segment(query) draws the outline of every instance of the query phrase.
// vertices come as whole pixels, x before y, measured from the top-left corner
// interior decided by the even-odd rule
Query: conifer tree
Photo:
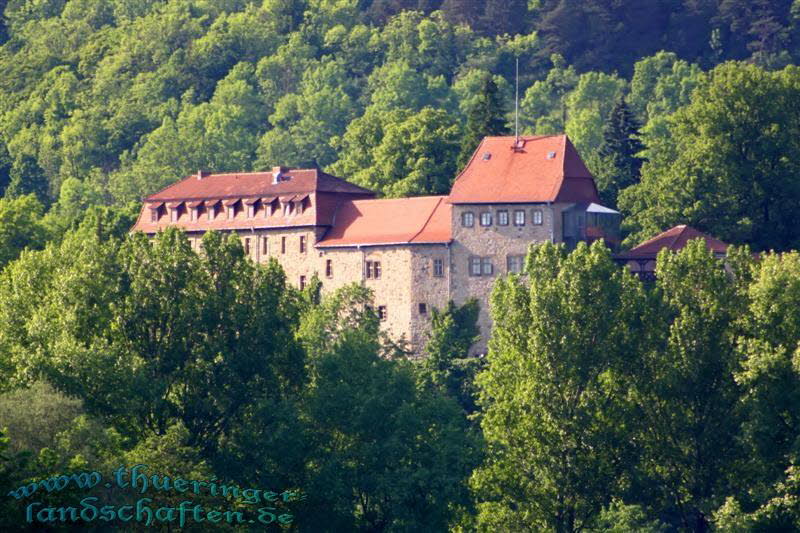
[[[459,171],[468,163],[471,156],[483,137],[491,135],[502,135],[508,133],[503,116],[503,107],[498,92],[498,88],[491,75],[487,75],[482,89],[482,94],[477,104],[468,113],[465,131],[457,164]]]
[[[638,137],[639,133],[639,125],[631,110],[624,99],[620,97],[612,110],[603,132],[603,143],[600,148],[600,156],[606,160],[606,172],[601,172],[598,178],[598,186],[603,200],[607,205],[616,206],[617,196],[619,191],[633,184],[638,183],[643,160],[635,156],[645,148]]]

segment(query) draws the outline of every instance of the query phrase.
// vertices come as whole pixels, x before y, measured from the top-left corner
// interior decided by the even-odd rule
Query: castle
[[[459,304],[474,296],[482,304],[478,323],[483,337],[473,348],[474,353],[485,352],[491,325],[487,302],[496,276],[521,271],[529,244],[544,241],[563,242],[569,245],[601,238],[612,243],[618,242],[620,214],[601,205],[593,178],[566,135],[484,138],[467,165],[456,178],[449,195],[377,200],[375,193],[315,169],[272,168],[272,172],[210,174],[201,171],[146,198],[134,230],[152,235],[169,226],[183,228],[195,249],[206,230],[237,232],[247,253],[256,263],[275,258],[285,271],[289,281],[302,288],[316,273],[325,293],[356,281],[373,290],[375,309],[387,334],[410,342],[410,349],[418,354],[425,342],[432,308],[444,308],[450,299]]]

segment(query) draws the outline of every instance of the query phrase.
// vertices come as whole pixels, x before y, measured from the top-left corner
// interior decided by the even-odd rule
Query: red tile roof
[[[210,174],[199,178],[197,174],[188,177],[146,198],[145,201],[186,200],[239,197],[275,196],[289,194],[317,192],[334,192],[364,194],[374,194],[373,192],[326,173],[318,169],[283,169],[282,176],[289,178],[273,185],[273,172],[267,172]]]
[[[689,240],[700,238],[705,239],[706,247],[716,253],[725,254],[729,245],[715,238],[701,232],[687,225],[678,225],[642,243],[628,251],[620,253],[617,257],[628,259],[650,259],[655,258],[660,251],[665,248],[674,251],[678,251],[684,248]]]
[[[566,135],[520,137],[520,145],[515,150],[515,136],[484,138],[466,167],[457,178],[452,188],[449,200],[453,204],[476,203],[512,203],[563,202],[600,203],[598,193],[592,176]]]
[[[332,225],[336,208],[342,201],[375,197],[375,193],[323,172],[317,169],[283,169],[281,174],[285,179],[273,184],[273,172],[213,174],[200,174],[191,176],[147,197],[133,230],[154,233],[173,225],[188,231],[195,231],[272,228],[306,226]],[[289,202],[302,203],[305,207],[300,214],[296,210],[285,216],[281,207],[276,213],[266,215],[265,205],[276,199],[284,203]],[[165,205],[170,209],[182,206],[178,220],[173,222],[170,213],[162,214],[156,222],[151,222],[150,209]],[[239,210],[233,219],[228,219],[224,208],[237,204],[240,200],[244,208]],[[218,215],[209,221],[206,214],[208,207],[217,203]],[[205,206],[197,220],[191,220],[192,208]],[[248,216],[249,204],[256,207],[253,218]]]
[[[451,206],[446,202],[447,196],[430,196],[396,199],[377,199],[346,201],[341,204],[335,215],[335,223],[326,235],[316,246],[320,247],[351,246],[359,245],[392,244],[446,243],[452,241],[451,224]]]

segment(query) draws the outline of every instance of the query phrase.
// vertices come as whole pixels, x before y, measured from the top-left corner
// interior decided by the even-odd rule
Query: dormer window
[[[231,199],[224,202],[225,208],[226,206],[227,217],[229,220],[234,219],[237,213],[237,205],[240,200],[238,199]]]
[[[264,218],[271,216],[277,209],[277,201],[275,197],[265,197],[261,199],[261,203],[264,208]]]
[[[181,207],[181,203],[175,203],[173,204],[169,204],[168,206],[170,214],[170,218],[172,222],[177,222],[179,218],[180,214]]]
[[[208,221],[213,221],[216,215],[216,202],[207,206],[207,217]]]
[[[252,219],[255,215],[255,205],[253,204],[248,204],[247,207],[247,217]]]
[[[199,212],[199,207],[195,206],[197,207],[192,207],[191,214],[191,219],[192,221],[196,221],[198,220]]]

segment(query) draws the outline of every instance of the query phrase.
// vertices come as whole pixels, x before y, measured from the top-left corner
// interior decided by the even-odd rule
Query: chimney
[[[272,168],[273,180],[273,184],[277,184],[281,181],[287,180],[289,178],[284,176],[284,173],[289,170],[287,167],[280,166],[276,166]]]
[[[202,180],[205,176],[206,177],[210,175],[210,172],[201,170],[198,170],[197,174],[197,178],[198,180]]]

